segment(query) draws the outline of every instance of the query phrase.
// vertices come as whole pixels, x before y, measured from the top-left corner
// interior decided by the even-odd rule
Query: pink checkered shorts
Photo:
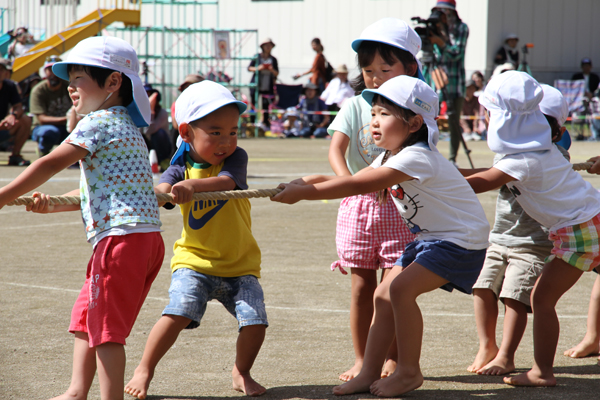
[[[337,221],[336,238],[337,252],[340,259],[331,265],[332,271],[339,267],[342,274],[348,274],[343,268],[358,268],[375,270],[393,267],[402,254],[406,245],[414,240],[416,236],[411,233],[401,217],[389,193],[386,203],[380,206],[376,192],[367,194],[344,198],[339,209]]]

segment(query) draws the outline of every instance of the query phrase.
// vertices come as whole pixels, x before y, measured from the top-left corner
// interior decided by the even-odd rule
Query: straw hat
[[[275,43],[270,39],[272,38],[266,38],[260,43],[259,47],[261,47],[266,44],[270,44],[274,47],[275,47]]]
[[[342,65],[337,66],[334,72],[338,74],[342,73],[343,74],[347,74],[348,72],[348,70],[345,64],[340,64]]]

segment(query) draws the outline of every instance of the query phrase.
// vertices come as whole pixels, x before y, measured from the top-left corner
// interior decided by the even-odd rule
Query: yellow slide
[[[33,73],[37,72],[43,65],[47,57],[51,55],[60,55],[73,47],[80,41],[88,37],[95,35],[107,26],[118,21],[122,22],[127,26],[135,25],[139,27],[141,18],[139,9],[116,9],[99,9],[82,18],[55,35],[39,43],[26,54],[15,59],[13,65],[13,71],[11,79],[17,81],[23,80]]]

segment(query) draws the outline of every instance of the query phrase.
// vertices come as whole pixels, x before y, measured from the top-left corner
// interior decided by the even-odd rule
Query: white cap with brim
[[[145,127],[149,125],[151,118],[150,103],[142,82],[138,74],[139,64],[136,52],[130,44],[120,38],[108,36],[98,36],[85,39],[80,42],[70,51],[66,61],[58,62],[52,66],[53,73],[58,77],[64,80],[69,81],[67,69],[69,64],[73,64],[104,68],[116,71],[124,74],[132,81],[133,97],[133,103],[124,106],[128,109],[129,114],[136,126]]]
[[[544,95],[542,88],[538,82],[526,73],[518,71],[508,71],[491,79],[484,91],[479,97],[479,102],[489,111],[490,119],[488,127],[487,142],[490,149],[494,152],[500,154],[513,154],[531,151],[541,151],[551,149],[551,129],[544,115],[540,109],[540,103]]]
[[[352,49],[357,53],[360,46],[363,41],[371,41],[383,43],[406,51],[412,54],[418,65],[418,78],[425,81],[421,71],[422,69],[420,61],[416,59],[417,54],[421,48],[422,42],[420,37],[413,28],[408,25],[405,21],[395,18],[389,17],[381,19],[365,28],[359,37],[352,42]]]
[[[569,110],[567,101],[559,90],[547,84],[541,84],[543,92],[543,98],[539,105],[540,109],[543,114],[548,115],[556,119],[559,125],[563,126],[568,118]]]
[[[377,89],[367,89],[362,92],[362,96],[370,105],[375,95],[379,95],[384,97],[395,104],[403,108],[411,110],[416,114],[421,115],[428,129],[428,143],[431,151],[438,151],[436,147],[439,139],[439,132],[436,120],[439,113],[439,98],[433,89],[424,82],[416,78],[407,76],[398,76],[388,80]]]
[[[236,99],[230,91],[221,84],[207,80],[204,81],[192,84],[177,98],[175,105],[175,118],[178,124],[193,122],[204,117],[220,108],[230,104],[237,105],[240,115],[247,109],[246,104]],[[180,158],[191,149],[188,144],[178,139],[177,144],[178,148],[171,161],[171,164],[181,162]]]

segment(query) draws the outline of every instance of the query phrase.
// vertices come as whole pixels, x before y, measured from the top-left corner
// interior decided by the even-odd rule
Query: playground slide
[[[6,58],[7,53],[9,45],[11,41],[11,36],[6,33],[0,36],[0,56]]]
[[[25,55],[15,59],[13,65],[13,71],[11,79],[16,81],[20,81],[26,78],[33,73],[38,71],[43,65],[47,57],[51,55],[60,55],[73,47],[80,41],[84,39],[95,35],[107,26],[118,21],[122,22],[129,27],[131,25],[140,26],[140,10],[124,9],[98,9],[77,21],[57,34],[39,43],[34,47]]]

